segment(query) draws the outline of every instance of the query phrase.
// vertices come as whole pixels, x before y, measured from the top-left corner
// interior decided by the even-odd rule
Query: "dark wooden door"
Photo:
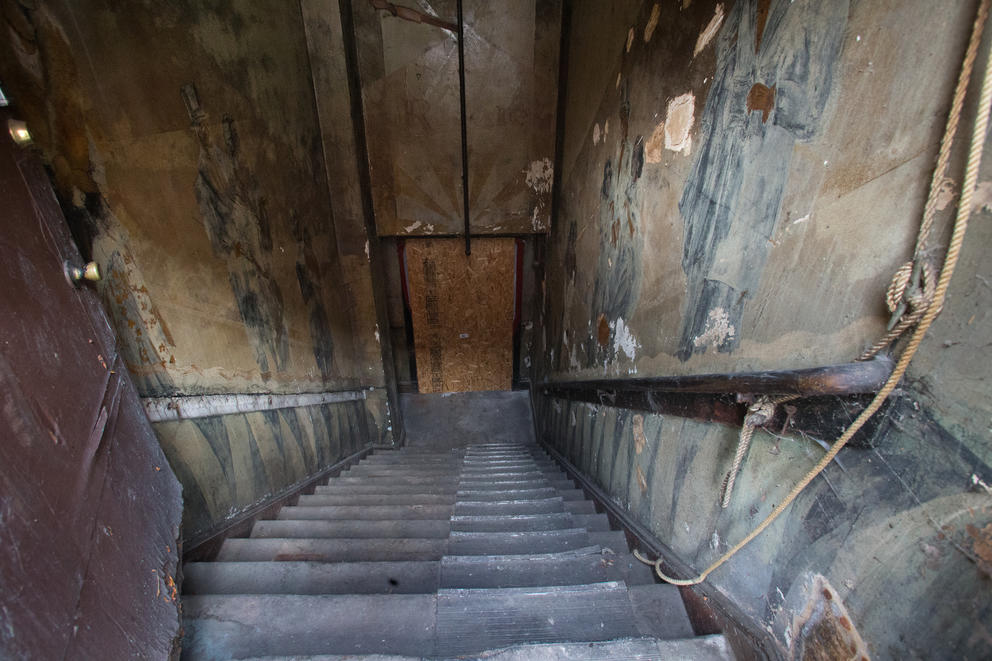
[[[0,110],[0,257],[0,659],[99,659],[166,658],[172,649],[179,625],[176,577],[178,554],[176,543],[181,512],[181,489],[158,444],[115,345],[115,336],[93,289],[72,286],[63,273],[64,261],[81,262],[44,170],[33,152],[14,145],[6,130],[7,116]]]

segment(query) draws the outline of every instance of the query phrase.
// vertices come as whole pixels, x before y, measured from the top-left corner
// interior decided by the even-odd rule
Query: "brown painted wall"
[[[293,441],[316,448],[304,461],[281,438],[291,436],[287,421],[312,415],[305,410],[256,417],[226,416],[205,422],[157,425],[163,447],[185,482],[187,501],[185,535],[200,532],[343,456],[357,445],[392,441],[362,216],[346,213],[349,203],[331,183],[346,168],[357,169],[353,143],[322,136],[308,45],[308,25],[299,3],[243,2],[120,3],[92,0],[81,3],[26,3],[3,1],[2,81],[51,166],[57,191],[83,254],[99,263],[105,275],[98,287],[120,341],[122,354],[143,396],[260,392],[289,393],[373,388],[360,412],[329,405],[330,414],[352,416],[353,427],[323,426]],[[235,467],[229,457],[248,456],[253,437],[243,431],[246,423],[256,437],[276,440]],[[346,87],[332,100],[349,108]],[[343,60],[340,41],[326,57]],[[339,149],[330,169],[327,148]]]
[[[535,380],[719,373],[809,367],[851,361],[885,329],[884,291],[894,269],[910,255],[950,97],[977,3],[692,1],[680,3],[574,3],[571,19],[561,214],[551,232]],[[876,448],[847,448],[769,530],[706,581],[709,588],[731,600],[784,658],[834,658],[827,643],[852,640],[840,617],[827,618],[823,590],[846,608],[846,623],[863,637],[872,658],[983,658],[992,653],[989,545],[992,517],[989,429],[989,360],[989,210],[978,209],[946,304],[893,402]],[[755,527],[824,453],[819,441],[781,429],[757,432],[728,510],[719,507],[721,485],[734,453],[739,430],[722,425],[539,396],[537,415],[542,437],[568,457],[684,563],[699,572]],[[959,146],[950,171],[955,197],[960,188],[962,153]],[[956,196],[936,221],[946,229]],[[991,149],[979,181],[992,179]]]

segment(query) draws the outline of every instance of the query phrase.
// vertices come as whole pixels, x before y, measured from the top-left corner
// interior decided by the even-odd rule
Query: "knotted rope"
[[[635,550],[634,555],[640,561],[653,566],[656,573],[662,580],[675,585],[685,586],[699,584],[770,526],[792,503],[799,495],[829,464],[864,424],[881,406],[902,378],[925,335],[943,305],[949,284],[958,260],[972,210],[972,200],[987,134],[992,96],[992,52],[987,59],[980,94],[978,109],[972,133],[962,191],[944,264],[933,291],[930,303],[923,306],[923,311],[905,349],[888,379],[869,404],[817,463],[794,487],[785,498],[755,529],[698,575],[688,579],[679,579],[666,575],[661,568],[663,557],[652,562]],[[950,147],[959,119],[965,91],[972,72],[975,56],[989,11],[990,0],[982,0],[973,28],[967,54],[962,67],[951,111],[941,146],[941,153],[933,181],[938,182],[937,186],[932,185],[917,243],[917,250],[926,243],[933,221],[927,217],[930,209],[936,209],[936,192],[942,182]],[[913,269],[923,271],[922,261],[914,258]]]
[[[734,484],[744,458],[748,451],[753,433],[755,428],[764,424],[773,418],[778,405],[798,398],[798,395],[786,395],[774,399],[767,396],[762,396],[749,407],[743,422],[733,463],[723,482],[721,506],[727,508],[730,502]]]

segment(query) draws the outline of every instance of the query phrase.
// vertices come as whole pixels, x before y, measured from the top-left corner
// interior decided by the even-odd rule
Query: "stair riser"
[[[329,521],[311,520],[275,520],[257,522],[253,528],[250,538],[305,538],[316,539],[321,538],[354,539],[368,538],[377,539],[395,538],[446,539],[452,529],[448,520],[387,521],[377,520]]]
[[[429,594],[439,588],[440,561],[422,562],[365,562],[343,563],[281,562],[228,562],[192,563],[184,566],[183,589],[186,594]]]
[[[455,510],[453,506],[412,505],[406,506],[358,506],[324,507],[315,506],[305,507],[283,507],[276,517],[281,520],[305,520],[309,519],[332,520],[447,520]]]
[[[300,497],[297,506],[385,506],[402,505],[429,504],[451,506],[456,502],[455,494],[419,494],[399,493],[397,494],[357,494],[353,495],[345,494],[318,494]]]
[[[426,539],[368,539],[348,540],[326,539],[227,539],[216,559],[228,562],[265,561],[326,562],[439,561],[445,553],[448,544],[448,540]]]

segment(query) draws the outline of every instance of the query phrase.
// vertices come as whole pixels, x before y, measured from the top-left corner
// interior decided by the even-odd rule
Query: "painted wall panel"
[[[307,477],[357,452],[371,441],[369,429],[374,430],[377,420],[367,411],[364,400],[312,406],[157,423],[154,427],[169,461],[183,485],[184,509],[182,537],[185,541],[198,541],[221,528],[228,519],[282,494]]]
[[[970,2],[936,6],[930,3],[772,2],[576,3],[571,10],[560,218],[550,237],[539,358],[554,378],[718,373],[744,370],[803,368],[850,361],[882,333],[887,316],[882,299],[892,273],[910,255],[950,97],[976,5]]]
[[[416,23],[376,9],[366,0],[353,1],[355,15],[378,234],[384,235],[463,234],[458,59],[454,0],[425,3],[418,9],[432,21]],[[472,232],[487,234],[545,233],[549,227],[561,4],[555,0],[501,0],[500,2],[464,2],[466,94]]]

